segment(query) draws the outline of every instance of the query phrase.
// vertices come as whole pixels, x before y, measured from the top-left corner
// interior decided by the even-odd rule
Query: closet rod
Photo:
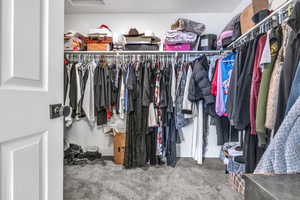
[[[179,55],[186,54],[201,54],[218,55],[223,53],[225,51],[217,50],[212,50],[208,51],[65,51],[65,54],[108,54],[113,55],[132,54],[175,54]]]
[[[264,19],[249,30],[234,41],[229,45],[229,48],[235,48],[242,45],[244,43],[240,43],[242,40],[247,41],[247,38],[249,34],[254,32],[255,31],[263,25],[265,25],[267,21],[273,18],[271,17],[277,16],[279,19],[279,24],[280,24],[286,19],[281,19],[279,18],[283,17],[284,12],[290,12],[289,10],[296,0],[289,0],[283,4]]]

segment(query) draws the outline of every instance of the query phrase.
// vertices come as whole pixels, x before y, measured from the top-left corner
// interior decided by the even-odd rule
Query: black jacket
[[[212,104],[215,102],[215,98],[211,95],[211,84],[208,78],[208,74],[209,66],[206,56],[201,56],[201,57],[194,61],[193,72],[190,81],[189,89],[188,94],[188,99],[192,102],[197,102],[201,100],[204,100],[204,105]]]
[[[250,100],[251,84],[253,73],[253,68],[255,55],[256,51],[257,43],[260,37],[258,37],[254,40],[250,41],[248,46],[247,47],[247,51],[245,59],[241,67],[241,69],[237,82],[236,95],[235,104],[233,105],[234,109],[234,113],[231,115],[230,119],[235,128],[241,130],[245,129],[250,123]]]
[[[72,66],[70,73],[70,91],[69,93],[70,105],[72,109],[72,117],[75,117],[77,105],[77,85],[76,68],[76,64],[75,62]]]
[[[248,80],[248,84],[251,85],[251,81],[250,77],[252,78],[251,72],[252,68],[249,66],[244,64],[246,60],[249,61],[249,56],[250,50],[249,48],[253,48],[251,44],[250,47],[249,47],[249,43],[247,43],[236,50],[237,54],[234,68],[233,69],[231,75],[230,84],[229,88],[230,88],[229,92],[226,106],[228,115],[228,117],[232,126],[237,126],[240,118],[239,114],[244,114],[239,112],[242,108],[237,104],[240,103],[238,98],[242,98],[243,97],[239,96],[239,92],[242,92],[244,96],[245,95],[244,91],[239,91],[243,85],[239,85],[239,82],[241,83],[245,81],[247,76],[244,75],[248,74],[249,78]],[[248,124],[250,119],[246,119],[246,127]],[[245,88],[244,86],[243,88],[249,91],[250,93],[249,87]],[[239,79],[241,78],[244,78],[240,80]],[[247,94],[248,96],[248,91]]]

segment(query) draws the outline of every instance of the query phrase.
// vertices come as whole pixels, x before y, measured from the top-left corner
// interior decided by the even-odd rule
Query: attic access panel
[[[162,0],[151,0],[153,1],[145,0],[65,0],[66,3],[65,8],[65,14],[84,13],[226,13],[233,12],[236,7],[240,4],[242,0]]]

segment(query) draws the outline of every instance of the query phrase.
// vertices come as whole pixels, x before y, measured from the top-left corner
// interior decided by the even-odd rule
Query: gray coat
[[[285,118],[278,131],[276,135],[270,144],[260,161],[255,171],[256,174],[260,174],[271,173],[279,174],[300,173],[300,127],[300,97],[298,97],[297,101],[292,107]]]

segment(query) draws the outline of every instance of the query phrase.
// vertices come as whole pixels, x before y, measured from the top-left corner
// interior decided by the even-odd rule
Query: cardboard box
[[[268,9],[268,0],[252,0],[252,4],[251,4],[245,8],[243,12],[242,12],[240,17],[241,29],[242,34],[243,34],[253,27],[256,24],[252,21],[252,17],[258,12],[265,9]]]
[[[252,20],[251,18],[253,17],[254,13],[252,4],[251,4],[245,8],[240,17],[241,29],[242,34],[246,33],[246,32],[254,26],[255,26],[255,24]]]
[[[268,0],[252,0],[253,10],[254,14],[255,14],[260,11],[266,9],[270,8],[269,7],[269,3]]]
[[[122,165],[124,163],[125,149],[125,144],[126,134],[121,132],[115,132],[114,139],[113,138],[114,144],[114,163]]]

